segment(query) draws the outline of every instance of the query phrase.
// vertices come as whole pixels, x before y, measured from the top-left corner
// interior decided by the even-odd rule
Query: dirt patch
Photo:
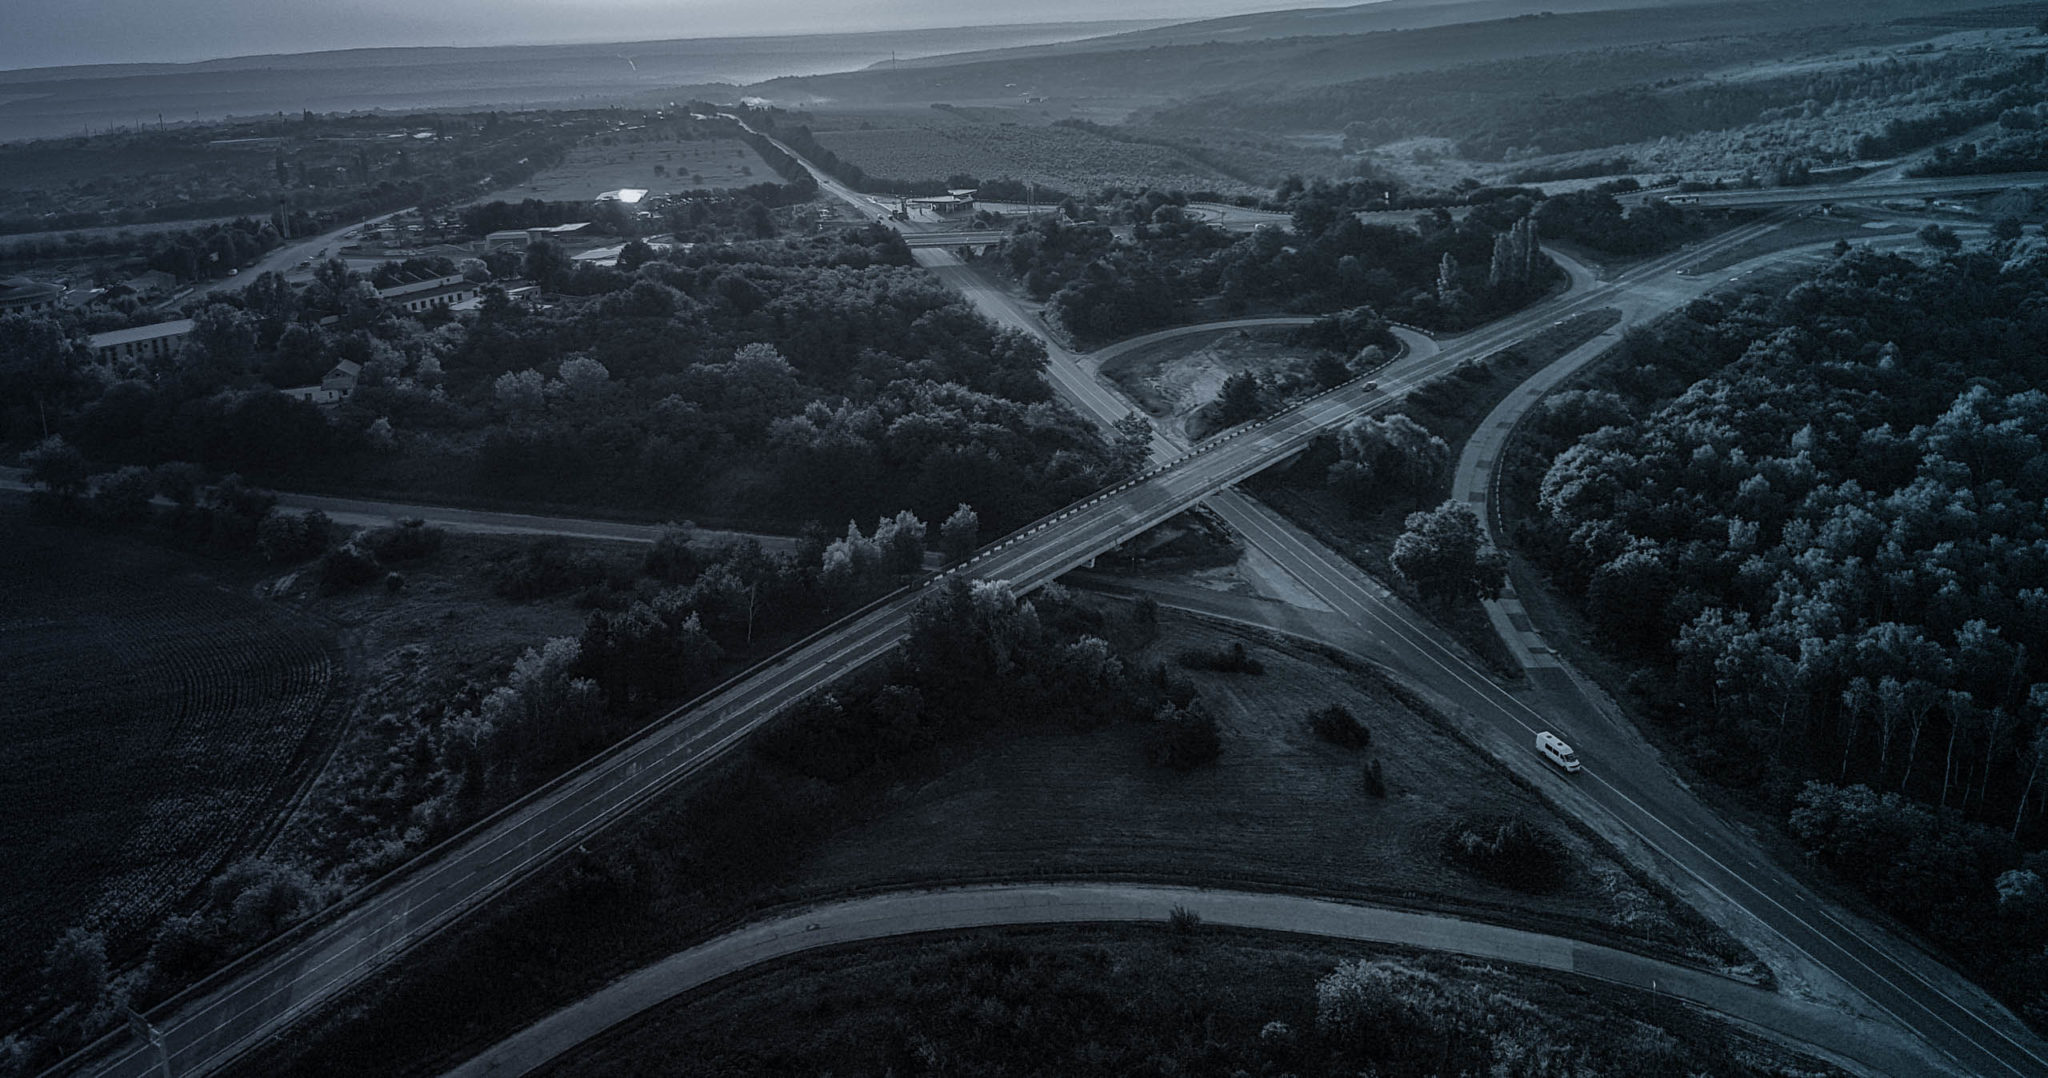
[[[0,547],[7,551],[8,571],[0,576],[0,713],[9,766],[0,769],[0,834],[7,837],[0,866],[0,983],[35,991],[41,954],[68,925],[106,930],[117,957],[218,867],[261,841],[284,803],[305,783],[339,726],[344,659],[331,626],[318,616],[252,598],[253,576],[237,567],[84,528],[29,522],[21,499],[0,501]]]
[[[1280,374],[1304,375],[1315,350],[1286,343],[1292,330],[1221,330],[1190,348],[1190,338],[1179,338],[1136,349],[1108,360],[1099,371],[1155,419],[1166,421],[1169,429],[1192,441],[1213,433],[1213,425],[1200,413],[1218,397],[1225,379],[1238,372],[1251,371],[1270,383]]]

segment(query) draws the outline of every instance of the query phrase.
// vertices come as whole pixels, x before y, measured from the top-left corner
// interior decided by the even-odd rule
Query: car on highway
[[[1582,770],[1582,766],[1571,746],[1549,731],[1538,732],[1535,741],[1537,750],[1544,759],[1567,773],[1575,773]]]

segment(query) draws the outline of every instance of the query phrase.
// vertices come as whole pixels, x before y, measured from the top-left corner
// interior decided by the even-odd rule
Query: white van
[[[1581,770],[1582,766],[1571,747],[1549,731],[1537,733],[1535,741],[1538,752],[1548,761],[1568,773],[1575,773]]]

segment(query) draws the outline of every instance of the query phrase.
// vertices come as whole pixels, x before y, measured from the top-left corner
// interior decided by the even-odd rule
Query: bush
[[[354,589],[376,578],[379,568],[374,558],[355,543],[351,542],[327,552],[318,561],[318,589],[320,594],[330,596]]]
[[[331,520],[322,512],[316,510],[303,514],[273,512],[263,518],[257,526],[256,540],[259,551],[267,561],[282,563],[296,563],[320,556],[327,551],[332,541],[334,529]]]
[[[666,525],[643,559],[642,570],[649,576],[672,585],[686,585],[694,581],[703,568],[701,560],[692,546],[695,533],[694,524],[686,523]]]
[[[406,518],[394,525],[376,529],[364,536],[361,541],[380,562],[393,563],[421,559],[440,551],[445,539],[444,529],[429,526],[419,518]]]
[[[1504,886],[1528,892],[1551,891],[1563,882],[1570,854],[1555,836],[1520,817],[1505,818],[1468,818],[1455,824],[1446,834],[1443,848],[1447,860]]]
[[[602,565],[588,554],[570,549],[563,541],[551,538],[539,540],[531,544],[522,552],[500,562],[494,568],[494,590],[503,597],[516,600],[529,600],[548,596],[599,582],[605,575]]]
[[[1208,650],[1191,648],[1183,651],[1176,657],[1177,663],[1185,668],[1227,673],[1264,674],[1264,667],[1262,662],[1250,656],[1243,642],[1232,642],[1229,646]]]
[[[1201,924],[1201,914],[1177,904],[1169,911],[1168,922],[1171,928],[1177,933],[1185,935],[1193,934]]]
[[[1221,741],[1214,718],[1197,704],[1180,707],[1164,703],[1155,716],[1155,729],[1148,748],[1148,758],[1153,765],[1179,771],[1188,771],[1214,763],[1220,755]]]
[[[1312,732],[1320,739],[1338,746],[1351,749],[1363,749],[1371,744],[1371,731],[1342,705],[1334,704],[1309,713],[1308,719]]]

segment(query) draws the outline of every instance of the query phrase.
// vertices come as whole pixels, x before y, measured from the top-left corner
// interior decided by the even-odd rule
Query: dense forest
[[[665,257],[628,249],[630,271],[573,262],[548,243],[531,247],[518,268],[550,298],[539,304],[512,303],[491,288],[476,318],[411,317],[380,301],[364,281],[333,262],[303,291],[268,276],[192,311],[198,325],[182,359],[156,367],[114,371],[81,362],[76,328],[37,318],[8,319],[5,379],[9,437],[31,442],[48,424],[100,468],[181,460],[273,485],[474,497],[793,527],[806,520],[869,519],[907,507],[932,521],[971,501],[997,529],[1023,522],[1101,486],[1111,475],[1107,449],[1089,430],[1053,403],[1038,371],[1044,351],[1027,337],[1000,331],[909,263],[908,250],[894,233],[872,227],[794,239],[678,249]],[[341,360],[361,364],[360,385],[332,414],[270,390],[314,381]]]
[[[1292,214],[1293,229],[1264,228],[1247,235],[1222,230],[1187,213],[1185,196],[1159,192],[1066,205],[1064,213],[1022,224],[986,257],[1036,297],[1049,300],[1063,327],[1085,342],[1106,341],[1190,320],[1194,315],[1229,316],[1260,309],[1319,314],[1370,305],[1389,318],[1448,330],[1478,325],[1542,295],[1558,277],[1555,265],[1539,251],[1528,198],[1518,197],[1484,203],[1455,224],[1446,210],[1420,215],[1411,227],[1361,223],[1355,211],[1384,204],[1385,190],[1373,180],[1303,182],[1297,178],[1280,186],[1272,201]],[[1129,226],[1134,242],[1122,243],[1114,229]]]
[[[1731,307],[1703,300],[1653,333],[1632,334],[1592,386],[1555,395],[1532,421],[1530,439],[1548,466],[1521,541],[1583,605],[1600,637],[1641,665],[1645,696],[1701,769],[1788,812],[1795,835],[1885,909],[1954,950],[2038,1024],[2048,1020],[2048,862],[2043,773],[2048,757],[2048,423],[2048,364],[2038,344],[2048,332],[2048,258],[2000,240],[1926,262],[1854,250],[1782,297],[1750,296]]]

